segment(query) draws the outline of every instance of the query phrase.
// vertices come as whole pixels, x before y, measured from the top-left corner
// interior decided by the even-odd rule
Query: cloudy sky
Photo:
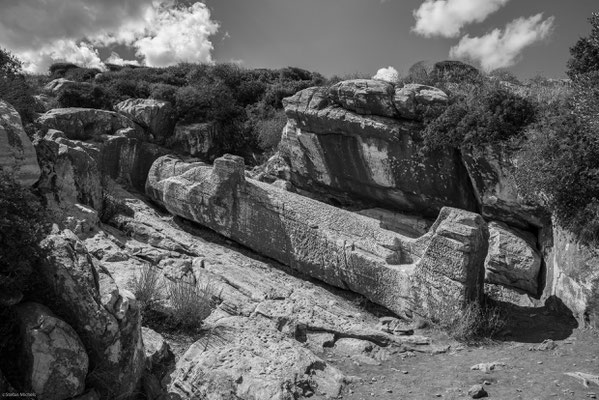
[[[592,11],[599,11],[597,0],[253,0],[207,0],[200,2],[189,0],[0,0],[0,46],[10,50],[26,61],[29,71],[44,72],[51,63],[60,60],[101,67],[104,60],[115,63],[133,61],[152,66],[168,66],[182,61],[199,62],[237,62],[247,67],[275,68],[291,65],[318,71],[326,75],[360,72],[374,74],[379,68],[391,66],[404,74],[412,63],[423,60],[458,59],[471,60],[487,70],[506,67],[524,79],[539,74],[556,77],[563,76],[569,48],[578,38],[589,33],[590,27],[586,20]]]

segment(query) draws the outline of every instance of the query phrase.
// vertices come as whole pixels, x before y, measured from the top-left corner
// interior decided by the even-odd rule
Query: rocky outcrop
[[[581,326],[599,327],[599,256],[596,249],[579,242],[574,235],[554,224],[552,243],[545,243],[545,259],[547,263],[547,280],[544,297],[556,297],[568,308],[572,311]]]
[[[84,82],[77,82],[63,78],[59,78],[51,81],[45,85],[43,89],[46,93],[51,95],[56,96],[62,91],[79,87],[86,87],[91,88],[91,84]]]
[[[434,87],[418,84],[407,84],[402,87],[395,89],[394,104],[400,117],[408,119],[421,120],[425,115],[431,117],[442,112],[449,103],[448,95],[440,89]]]
[[[85,108],[61,108],[48,111],[37,119],[36,123],[46,129],[54,129],[63,132],[69,140],[88,140],[93,139],[97,141],[102,141],[106,140],[107,136],[115,135],[119,130],[126,129],[132,129],[139,132],[143,135],[141,128],[128,118],[118,113],[104,110]]]
[[[226,156],[215,160],[214,169],[201,163],[185,163],[170,157],[159,158],[154,164],[149,174],[146,190],[148,195],[172,213],[206,226],[238,242],[304,273],[332,285],[359,293],[401,315],[414,313],[427,314],[430,308],[449,295],[453,301],[461,302],[478,298],[481,294],[484,275],[483,262],[486,254],[488,233],[486,225],[480,216],[461,210],[444,208],[429,233],[415,240],[380,228],[379,221],[342,210],[245,178],[243,159],[233,156]]]
[[[486,283],[498,284],[525,291],[534,296],[537,295],[539,275],[541,268],[542,257],[536,249],[536,239],[533,235],[511,229],[503,223],[491,222],[489,226],[489,251],[485,260],[486,273],[485,278]]]
[[[119,289],[108,272],[94,262],[82,242],[69,231],[65,231],[60,234],[49,235],[41,244],[47,255],[38,271],[40,278],[49,289],[51,297],[56,305],[55,311],[77,332],[84,345],[90,360],[90,372],[86,381],[105,396],[127,398],[135,393],[138,387],[144,367],[144,359],[139,310],[132,294]]]
[[[420,214],[434,218],[443,206],[450,206],[467,210],[476,210],[477,206],[468,176],[457,151],[447,148],[430,154],[423,154],[418,135],[421,125],[413,122],[376,116],[360,115],[331,103],[324,88],[310,88],[284,100],[288,123],[284,130],[279,152],[289,165],[292,184],[300,189],[321,194],[344,201],[348,199],[360,199],[369,204]]]
[[[177,364],[169,390],[174,399],[188,399],[193,398],[282,400],[310,396],[317,394],[333,398],[338,396],[344,383],[344,375],[338,370],[316,356],[297,341],[269,328],[264,322],[256,321],[249,322],[246,317],[231,317],[220,320],[210,328],[210,335],[193,344]]]
[[[21,330],[22,346],[21,354],[18,361],[25,377],[24,387],[29,388],[40,398],[51,400],[62,400],[76,396],[83,393],[88,369],[88,357],[81,341],[74,330],[66,323],[58,318],[45,306],[35,303],[22,303],[16,307]]]
[[[122,114],[138,124],[150,134],[151,134],[156,142],[161,143],[172,136],[175,126],[174,111],[170,102],[153,99],[129,99],[119,103],[114,107],[116,111]]]
[[[514,174],[515,170],[513,159],[507,150],[497,146],[487,146],[486,148],[475,151],[468,149],[462,149],[462,156],[483,216],[489,219],[503,221],[513,226],[525,229],[536,229],[550,226],[550,220],[547,212],[538,205],[527,202],[519,193]]]
[[[31,186],[40,178],[40,168],[38,163],[35,149],[23,128],[20,116],[13,106],[6,102],[0,99],[0,169],[11,173],[20,184],[26,186]]]
[[[178,153],[189,155],[205,160],[209,160],[218,153],[218,149],[216,143],[218,132],[215,123],[206,123],[184,124],[178,123],[175,128],[174,136],[167,141],[167,146]]]
[[[397,110],[393,103],[393,98],[395,91],[395,86],[389,82],[377,80],[363,79],[357,79],[339,82],[328,89],[328,96],[330,100],[344,108],[362,115],[375,115],[393,118],[398,115]]]

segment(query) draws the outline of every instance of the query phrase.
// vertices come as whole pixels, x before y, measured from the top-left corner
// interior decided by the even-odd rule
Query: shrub
[[[521,136],[524,128],[534,120],[535,110],[534,104],[527,99],[514,93],[508,89],[497,83],[486,83],[473,90],[467,95],[454,101],[443,113],[429,123],[422,133],[425,145],[429,149],[433,150],[443,146],[449,146],[458,147],[463,146],[478,147],[490,144],[506,143],[511,138]]]
[[[143,314],[151,308],[159,296],[159,291],[160,275],[156,267],[146,263],[144,266],[140,268],[139,274],[134,277],[131,282],[132,291],[136,298],[140,306],[142,313]]]
[[[49,68],[49,72],[52,79],[63,78],[68,71],[71,70],[81,68],[75,64],[66,62],[58,62],[60,63],[55,63],[50,66]]]
[[[213,307],[212,299],[215,294],[212,282],[208,281],[204,283],[194,282],[190,282],[183,280],[169,281],[167,287],[167,291],[172,309],[171,317],[174,323],[184,329],[195,330],[199,328],[204,320],[210,315]]]
[[[123,198],[119,197],[116,193],[115,183],[111,179],[104,175],[101,180],[102,182],[102,204],[99,213],[99,218],[102,223],[110,223],[113,217],[120,215],[132,216],[134,213],[132,209],[126,204]]]
[[[33,97],[33,91],[22,72],[22,63],[18,58],[7,51],[0,48],[0,98],[10,103],[19,113],[24,124],[32,122],[35,117],[35,101]]]
[[[57,100],[61,107],[79,107],[101,109],[112,110],[112,102],[111,97],[102,87],[95,85],[84,83],[83,84],[70,86],[59,93],[57,97]]]

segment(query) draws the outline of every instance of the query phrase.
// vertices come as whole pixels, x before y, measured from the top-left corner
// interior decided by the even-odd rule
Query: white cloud
[[[528,18],[519,18],[507,24],[504,30],[496,29],[481,37],[471,37],[467,35],[463,37],[458,44],[450,49],[450,58],[469,59],[478,62],[485,71],[512,66],[519,61],[522,51],[533,44],[549,37],[553,30],[554,22],[554,16],[543,20],[543,14],[538,14]]]
[[[382,68],[377,71],[376,75],[371,78],[373,79],[382,80],[387,82],[396,83],[399,79],[399,74],[397,70],[391,66],[387,67],[389,68]]]
[[[117,53],[113,51],[109,57],[104,60],[105,65],[106,64],[111,64],[123,66],[124,65],[141,65],[138,60],[125,60]]]
[[[476,22],[478,23],[483,21],[491,14],[495,12],[508,3],[509,0],[426,0],[413,14],[416,20],[416,25],[411,29],[416,33],[425,37],[441,36],[446,37],[458,37],[462,28],[467,25]]]
[[[219,24],[211,19],[210,10],[202,3],[197,1],[188,6],[176,5],[181,1],[171,0],[73,0],[67,3],[63,0],[2,0],[2,10],[0,17],[0,45],[7,48],[27,63],[30,72],[46,72],[49,64],[58,61],[74,62],[90,67],[100,65],[96,48],[116,44],[130,46],[136,49],[136,54],[150,66],[165,66],[183,62],[212,62],[211,54],[213,49],[211,38],[219,29]],[[67,51],[63,54],[60,47]]]

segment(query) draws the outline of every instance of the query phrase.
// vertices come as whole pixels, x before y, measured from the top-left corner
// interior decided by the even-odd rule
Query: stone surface
[[[447,94],[438,88],[419,84],[407,84],[400,88],[396,88],[393,99],[393,103],[397,110],[399,117],[408,119],[423,120],[425,115],[432,116],[441,113],[448,104],[449,100]]]
[[[470,180],[457,151],[450,149],[445,149],[423,155],[418,133],[422,127],[419,123],[376,116],[360,115],[330,103],[324,88],[308,88],[284,100],[288,123],[284,130],[280,147],[280,155],[290,167],[290,180],[297,188],[335,198],[351,200],[361,200],[371,205],[412,212],[435,218],[442,206],[449,206],[475,211],[477,207]]]
[[[108,271],[95,263],[82,242],[69,230],[48,236],[41,244],[46,253],[46,257],[39,269],[40,278],[46,282],[55,302],[66,322],[73,327],[83,342],[90,360],[90,371],[87,381],[104,396],[121,396],[126,399],[137,390],[144,367],[144,359],[139,310],[132,294],[118,288]]]
[[[175,131],[174,136],[167,141],[167,146],[179,153],[193,156],[205,160],[209,160],[217,154],[220,150],[217,145],[217,138],[218,132],[215,123],[206,123],[184,124],[178,123],[175,127]]]
[[[396,232],[408,237],[418,237],[424,235],[428,230],[432,226],[433,222],[416,216],[402,214],[381,208],[374,208],[357,211],[360,214],[380,221],[380,227],[384,229]]]
[[[350,110],[362,115],[375,115],[387,117],[396,117],[398,114],[393,102],[393,97],[395,88],[393,84],[382,80],[362,79],[357,79],[339,82],[328,89],[328,97],[335,103],[348,110]]]
[[[168,138],[172,136],[175,126],[174,111],[170,102],[153,99],[128,99],[119,103],[114,107],[115,111],[119,112],[138,124],[145,129],[152,135],[157,142],[161,143]]]
[[[267,325],[254,321],[250,325],[245,317],[231,317],[223,319],[208,327],[210,333],[192,345],[178,363],[176,369],[171,376],[172,380],[168,391],[174,399],[202,398],[211,399],[241,399],[282,400],[302,397],[310,392],[331,397],[339,396],[345,378],[341,372],[313,354],[299,343]]]
[[[488,394],[484,388],[483,385],[477,384],[478,385],[474,385],[468,390],[468,394],[471,398],[476,399],[483,398],[488,396]]]
[[[142,327],[142,335],[146,360],[146,366],[150,371],[154,366],[158,366],[164,363],[170,355],[170,349],[168,344],[165,340],[163,336],[151,329],[146,327]]]
[[[538,289],[538,282],[542,259],[540,254],[536,249],[536,237],[532,234],[511,229],[503,223],[491,222],[489,226],[489,251],[485,260],[485,267],[486,271],[485,282],[503,285],[509,287],[523,290],[533,295],[537,295]]]
[[[20,116],[13,106],[6,102],[0,99],[0,169],[4,170],[12,174],[17,182],[24,186],[31,186],[40,178],[40,170],[35,149],[23,128]]]
[[[63,78],[59,78],[51,81],[45,85],[43,89],[46,93],[51,95],[56,96],[62,91],[67,89],[87,86],[91,86],[90,84],[83,82],[77,82]]]
[[[85,386],[85,380],[88,370],[88,357],[81,341],[74,330],[66,323],[58,318],[45,306],[35,303],[22,303],[16,307],[22,335],[22,351],[19,361],[20,366],[25,375],[25,387],[30,388],[41,398],[49,400],[63,400],[83,393]]]
[[[67,138],[74,140],[88,140],[93,139],[97,141],[104,141],[108,136],[116,134],[120,129],[133,128],[131,129],[141,130],[141,128],[128,118],[118,113],[104,110],[85,108],[61,108],[48,111],[37,119],[36,123],[44,129],[53,129],[64,132]]]
[[[545,227],[550,225],[548,214],[538,205],[527,203],[519,193],[514,175],[513,157],[507,150],[497,146],[489,146],[475,152],[469,149],[462,149],[462,156],[476,196],[480,205],[482,214],[485,218],[502,221],[519,228],[530,229]]]
[[[243,159],[233,156],[225,156],[216,160],[213,168],[201,163],[186,163],[170,157],[162,157],[155,162],[148,177],[146,193],[173,214],[199,223],[282,263],[329,284],[359,293],[399,314],[428,313],[430,307],[449,296],[457,302],[478,298],[482,289],[484,273],[483,263],[487,248],[488,231],[485,223],[479,215],[456,209],[444,208],[430,231],[420,238],[414,239],[379,228],[379,221],[346,211],[249,179],[245,179]]]

